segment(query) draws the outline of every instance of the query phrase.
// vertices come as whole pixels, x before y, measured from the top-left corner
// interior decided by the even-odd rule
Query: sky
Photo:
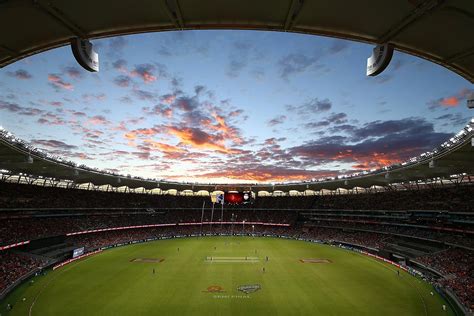
[[[366,60],[371,54],[373,46],[344,40],[300,34],[250,31],[177,31],[123,36],[91,41],[100,56],[100,72],[88,73],[76,63],[69,47],[58,48],[32,56],[0,69],[0,126],[35,146],[53,154],[87,166],[141,177],[191,182],[217,183],[301,181],[357,172],[401,162],[436,147],[464,127],[473,115],[466,106],[466,98],[474,88],[467,80],[436,64],[396,51],[388,68],[378,77],[365,77]]]

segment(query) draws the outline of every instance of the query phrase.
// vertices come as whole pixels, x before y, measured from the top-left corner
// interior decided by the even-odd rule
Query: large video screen
[[[252,197],[251,192],[226,192],[224,195],[224,203],[227,204],[245,204],[252,203]]]
[[[73,257],[71,258],[75,258],[82,255],[83,253],[84,255],[84,247],[79,248],[75,249],[73,251]]]

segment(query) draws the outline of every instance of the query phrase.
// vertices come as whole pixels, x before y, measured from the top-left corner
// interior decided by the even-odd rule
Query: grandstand
[[[457,133],[433,149],[401,162],[371,169],[302,181],[223,183],[184,182],[150,177],[146,178],[88,166],[48,152],[0,127],[0,315],[131,315],[135,314],[194,315],[336,314],[365,315],[474,315],[474,117]],[[438,64],[456,73],[469,82],[474,82],[474,51],[472,45],[474,7],[470,1],[409,0],[390,3],[369,0],[362,4],[357,2],[292,0],[276,1],[202,1],[198,7],[190,1],[168,0],[155,2],[147,0],[110,2],[16,1],[0,1],[0,68],[47,50],[71,44],[76,60],[89,71],[98,71],[98,65],[85,62],[77,51],[81,46],[90,48],[90,40],[120,35],[159,31],[211,29],[267,30],[329,36],[373,44],[378,49],[395,49]],[[244,197],[248,200],[232,203],[225,196]]]

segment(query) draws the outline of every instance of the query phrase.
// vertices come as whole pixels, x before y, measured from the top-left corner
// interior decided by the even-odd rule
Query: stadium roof
[[[87,0],[77,1],[55,0],[1,0],[0,5],[0,68],[30,55],[68,44],[76,37],[93,39],[124,34],[157,31],[194,29],[244,29],[295,32],[330,36],[376,44],[391,43],[399,50],[432,61],[452,70],[474,83],[474,45],[472,41],[474,26],[474,2],[470,0],[410,0],[388,1],[368,0],[358,1],[336,0],[329,1],[317,0],[261,0],[257,1],[243,0],[202,0],[198,2],[191,0],[129,0],[115,1],[107,0],[97,1]],[[365,60],[361,60],[361,65],[365,65]]]
[[[302,192],[306,190],[319,191],[323,190],[350,189],[357,187],[366,188],[374,186],[386,186],[392,184],[439,178],[449,179],[452,175],[465,174],[474,175],[474,119],[462,131],[433,151],[401,164],[389,166],[372,172],[365,172],[352,177],[344,177],[308,182],[271,184],[208,184],[150,180],[104,173],[83,167],[76,167],[51,158],[41,152],[29,149],[19,140],[0,137],[0,169],[7,170],[13,175],[20,174],[71,181],[76,184],[91,183],[97,186],[104,185],[110,185],[114,187],[142,188],[149,190],[158,188],[165,191],[174,189],[178,191],[190,190],[195,192],[203,190],[210,192],[218,190],[235,190],[239,191],[250,190],[255,192],[266,191],[270,192],[279,191],[288,192],[294,190]]]

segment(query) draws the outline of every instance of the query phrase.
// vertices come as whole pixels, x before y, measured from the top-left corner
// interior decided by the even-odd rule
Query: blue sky
[[[466,96],[474,88],[466,80],[440,66],[396,51],[388,69],[377,77],[365,77],[366,58],[371,54],[372,46],[343,40],[289,33],[244,31],[183,31],[134,35],[92,41],[100,56],[100,73],[88,73],[77,65],[68,46],[30,57],[0,70],[0,125],[39,148],[82,164],[128,174],[165,179],[206,182],[267,182],[310,179],[373,168],[399,162],[433,148],[461,129],[472,116],[466,106]]]

